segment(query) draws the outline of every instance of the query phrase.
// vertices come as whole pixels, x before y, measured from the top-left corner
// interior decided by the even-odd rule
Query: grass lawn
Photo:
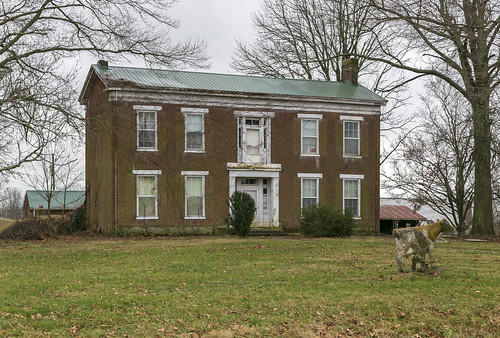
[[[436,244],[435,255],[438,268],[431,273],[399,274],[395,265],[393,239],[388,237],[355,237],[346,239],[260,238],[243,239],[227,237],[134,239],[94,238],[90,237],[38,242],[0,242],[0,336],[204,336],[332,336],[343,335],[366,336],[494,336],[500,333],[500,242],[472,243],[459,240]]]

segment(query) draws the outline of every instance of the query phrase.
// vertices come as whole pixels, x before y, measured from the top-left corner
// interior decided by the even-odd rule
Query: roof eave
[[[295,101],[305,101],[316,102],[323,101],[347,103],[362,104],[385,106],[388,101],[376,100],[354,99],[318,96],[295,95],[263,93],[252,92],[222,91],[211,90],[191,89],[161,87],[107,87],[105,91],[118,91],[139,92],[146,93],[151,92],[167,94],[172,94],[185,93],[189,92],[195,94],[208,94],[216,96],[219,95],[241,97],[254,97],[277,98],[286,98]]]
[[[92,65],[90,68],[85,81],[78,99],[81,105],[87,105],[90,92],[94,83],[95,83],[95,79],[98,78],[103,82],[106,87],[108,86],[106,81],[105,80],[94,68],[95,65]]]

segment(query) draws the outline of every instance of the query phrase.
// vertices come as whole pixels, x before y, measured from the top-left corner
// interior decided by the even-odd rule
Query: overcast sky
[[[170,16],[180,21],[180,28],[171,31],[171,35],[174,41],[182,41],[190,37],[204,39],[207,45],[207,53],[210,57],[211,68],[205,71],[220,73],[234,73],[230,66],[231,57],[236,45],[235,40],[240,39],[245,42],[251,42],[254,38],[252,31],[252,14],[259,9],[262,0],[179,0],[171,9]],[[77,79],[77,88],[81,89],[91,65],[96,63],[97,59],[83,54],[80,59],[81,67]],[[31,189],[21,180],[12,180],[11,185],[23,189]],[[124,66],[132,65],[137,66],[144,65],[139,61],[133,61],[132,63],[120,62],[119,65]]]
[[[183,41],[189,38],[199,38],[205,40],[207,47],[207,53],[210,58],[211,68],[207,71],[217,73],[236,73],[230,68],[231,56],[236,46],[235,40],[239,39],[245,42],[250,42],[254,40],[252,28],[252,14],[259,9],[262,0],[180,0],[171,8],[170,17],[180,21],[180,28],[171,31],[171,36],[174,42]],[[86,56],[81,59],[81,75],[78,76],[81,88],[91,64],[97,63],[97,59],[92,59]],[[143,66],[139,60],[131,64],[123,62],[118,64],[122,66]],[[186,69],[193,70],[204,71],[199,69]]]
[[[235,40],[240,39],[246,42],[251,42],[254,38],[252,30],[252,14],[260,8],[261,0],[179,0],[177,4],[172,8],[172,17],[179,19],[181,23],[181,27],[173,32],[172,36],[176,39],[184,39],[188,37],[199,37],[205,39],[207,46],[208,55],[211,56],[212,67],[209,72],[226,73],[234,72],[230,67],[231,57],[236,45]]]

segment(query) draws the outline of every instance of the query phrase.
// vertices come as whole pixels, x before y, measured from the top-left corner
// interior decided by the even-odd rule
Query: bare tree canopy
[[[386,54],[382,59],[372,58],[386,63],[392,66],[424,75],[432,75],[442,79],[467,99],[471,107],[474,144],[473,156],[475,164],[475,188],[473,233],[493,234],[491,154],[491,126],[493,113],[490,103],[492,93],[499,86],[500,54],[500,37],[498,33],[500,29],[500,2],[492,0],[467,0],[463,1],[453,0],[449,1],[433,0],[403,1],[399,0],[371,0],[372,14],[386,29],[398,33],[389,45],[384,45],[381,49]]]
[[[148,64],[176,68],[186,65],[200,67],[207,66],[204,42],[193,40],[175,44],[169,37],[169,30],[177,27],[179,23],[168,16],[168,11],[175,1],[169,0],[109,0],[103,1],[79,0],[4,0],[0,4],[0,173],[14,170],[24,163],[37,160],[46,145],[81,129],[81,116],[76,100],[76,91],[74,87],[74,70],[68,69],[68,61],[85,51],[112,60],[121,57],[139,57]]]
[[[246,74],[278,77],[341,81],[342,61],[352,56],[358,56],[360,82],[390,101],[390,105],[382,116],[382,132],[399,129],[409,121],[400,114],[395,114],[395,110],[402,105],[407,97],[402,96],[404,85],[403,74],[389,65],[373,61],[365,56],[373,58],[382,58],[383,54],[379,46],[392,38],[385,33],[383,25],[377,25],[369,13],[369,0],[264,0],[260,12],[254,15],[253,21],[257,36],[256,41],[248,45],[238,42],[233,57],[232,68]]]
[[[253,21],[257,35],[256,41],[252,44],[247,46],[241,42],[237,42],[237,48],[233,57],[233,68],[248,74],[261,75],[276,77],[333,80],[341,80],[341,61],[353,55],[360,55],[359,68],[362,70],[371,66],[373,62],[363,57],[365,55],[380,56],[377,42],[378,34],[382,27],[376,26],[373,30],[372,20],[368,14],[367,0],[265,0],[259,13],[255,14]],[[374,73],[379,74],[388,71],[389,67],[383,65]]]
[[[0,217],[4,217],[10,219],[17,219],[21,218],[22,214],[23,195],[19,189],[10,187],[0,191]]]
[[[463,234],[469,226],[467,217],[471,213],[474,189],[474,163],[472,157],[473,142],[472,125],[470,114],[470,106],[463,96],[441,80],[437,81],[428,81],[427,95],[421,99],[422,107],[419,113],[422,124],[419,129],[403,140],[391,162],[391,174],[385,175],[384,187],[394,192],[398,191],[417,205],[426,204],[439,213],[448,217],[459,233]]]

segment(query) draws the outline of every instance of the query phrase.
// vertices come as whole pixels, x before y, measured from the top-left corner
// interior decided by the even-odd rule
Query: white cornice
[[[259,94],[251,95],[247,95],[235,93],[229,93],[198,91],[181,91],[177,90],[167,91],[150,91],[137,89],[129,90],[122,88],[109,88],[105,91],[111,92],[109,96],[110,101],[140,102],[146,102],[149,104],[174,104],[205,107],[229,107],[237,109],[251,109],[254,111],[263,111],[284,110],[302,112],[317,112],[349,114],[380,115],[381,107],[385,102],[348,100],[327,98],[271,95],[263,95]]]

